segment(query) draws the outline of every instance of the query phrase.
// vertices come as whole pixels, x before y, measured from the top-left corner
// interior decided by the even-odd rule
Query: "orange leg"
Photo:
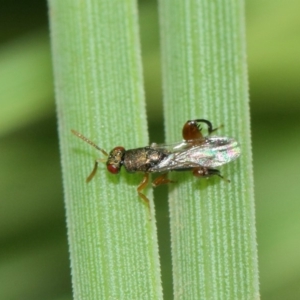
[[[104,162],[104,160],[102,159],[98,159],[96,160],[95,161],[94,167],[93,169],[89,176],[87,177],[86,181],[87,183],[91,181],[95,175],[96,174],[99,162]]]
[[[138,195],[139,195],[148,207],[150,211],[150,205],[149,200],[142,192],[146,187],[148,183],[149,179],[149,173],[144,173],[144,176],[141,182],[137,188]]]
[[[167,173],[164,174],[163,174],[155,179],[154,181],[153,179],[152,186],[155,187],[156,187],[163,184],[174,183],[177,181],[173,181],[167,178],[166,179]]]
[[[199,126],[197,121],[195,120],[190,120],[186,122],[182,130],[182,135],[184,140],[190,140],[199,139],[203,139],[203,136],[201,132],[201,128]]]
[[[199,177],[207,177],[214,176],[214,175],[218,176],[224,180],[228,182],[230,182],[231,181],[225,178],[221,175],[219,170],[210,168],[202,167],[196,167],[198,168],[194,168],[193,171],[192,170],[194,176]]]
[[[98,162],[96,159],[93,170],[92,171],[88,177],[87,177],[86,181],[87,183],[91,181],[95,175],[97,171],[98,166]]]
[[[194,119],[196,120],[191,120],[187,121],[183,127],[182,131],[183,139],[186,140],[199,140],[203,139],[203,135],[201,131],[202,130],[200,124],[201,123],[205,123],[208,127],[208,133],[209,135],[213,132],[217,130],[219,128],[223,126],[221,124],[221,126],[217,128],[213,128],[212,124],[210,121],[203,119]]]

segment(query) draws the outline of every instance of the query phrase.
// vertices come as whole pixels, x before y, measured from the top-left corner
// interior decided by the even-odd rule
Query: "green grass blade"
[[[0,107],[0,135],[4,135],[29,123],[31,123],[49,114],[49,111],[53,112],[53,89],[51,85],[51,68],[50,51],[48,37],[45,30],[40,30],[17,39],[4,45],[0,50]]]
[[[181,128],[187,119],[204,118],[211,120],[216,127],[224,123],[225,127],[218,130],[217,134],[235,137],[241,144],[242,154],[239,160],[222,168],[222,174],[231,180],[230,184],[217,178],[197,180],[190,174],[176,174],[171,177],[180,182],[170,187],[170,203],[174,288],[175,299],[259,299],[254,209],[253,181],[249,113],[247,74],[245,59],[244,12],[243,1],[220,0],[215,2],[204,0],[173,1],[167,0],[160,0],[161,35],[163,56],[164,104],[167,142],[173,142],[181,139]]]
[[[95,178],[87,185],[84,180],[93,167],[94,159],[103,155],[71,134],[71,129],[77,130],[108,151],[119,144],[129,149],[148,144],[147,124],[143,91],[138,37],[136,4],[134,0],[125,1],[119,0],[89,0],[85,1],[57,0],[49,0],[50,15],[56,90],[57,109],[58,113],[68,231],[69,239],[74,299],[162,299],[156,231],[154,220],[154,211],[151,212],[152,218],[149,222],[149,210],[137,195],[136,188],[141,179],[141,175],[131,175],[123,171],[118,175],[108,174],[105,165],[101,165]],[[146,193],[153,207],[152,197],[150,191]]]

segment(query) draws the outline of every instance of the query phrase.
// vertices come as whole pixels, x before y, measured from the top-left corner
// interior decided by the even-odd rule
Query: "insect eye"
[[[118,174],[120,170],[121,169],[112,164],[108,164],[107,166],[107,170],[111,173],[114,174]]]

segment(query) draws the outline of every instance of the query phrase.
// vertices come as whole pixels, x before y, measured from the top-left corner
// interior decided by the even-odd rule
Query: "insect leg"
[[[198,140],[203,138],[203,136],[201,132],[201,128],[198,126],[197,121],[198,120],[188,120],[183,127],[182,131],[182,135],[184,140],[191,140],[198,139]]]
[[[177,181],[173,181],[167,178],[166,179],[167,173],[166,173],[162,175],[153,180],[152,185],[154,187],[156,187],[163,184],[174,183]]]
[[[87,183],[91,181],[95,175],[96,174],[99,162],[103,162],[103,159],[99,159],[95,160],[94,168],[93,169],[89,176],[87,177],[86,181]]]
[[[230,182],[231,181],[225,178],[221,175],[219,170],[211,168],[202,167],[198,167],[193,169],[193,175],[197,177],[207,177],[214,176],[214,175],[218,176],[224,180],[228,182]]]
[[[141,182],[137,188],[138,195],[140,196],[145,203],[149,209],[150,211],[150,205],[149,200],[142,192],[146,187],[148,183],[149,179],[149,173],[144,173],[144,176]]]
[[[199,123],[205,123],[208,127],[208,134],[210,134],[218,129],[219,128],[213,128],[213,126],[211,122],[207,120],[203,119],[196,119],[194,120],[190,120],[186,122],[183,128],[182,133],[184,139],[186,140],[190,140],[199,139],[203,138],[203,137]]]
[[[208,128],[208,133],[209,135],[213,132],[223,127],[223,125],[221,125],[215,128],[213,128],[212,123],[210,121],[203,119],[195,119],[197,120],[192,120],[199,123],[202,123],[200,122],[207,124]]]

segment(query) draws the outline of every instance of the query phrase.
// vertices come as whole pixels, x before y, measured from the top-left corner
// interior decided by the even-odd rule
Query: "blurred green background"
[[[71,286],[58,147],[47,19],[47,2],[38,0],[1,0],[0,23],[0,201],[0,299],[71,299]],[[246,3],[246,24],[250,90],[256,205],[256,212],[261,294],[263,300],[300,299],[300,178],[298,169],[300,165],[300,22],[299,14],[300,4],[299,0],[269,0],[263,1],[253,0]],[[163,142],[163,121],[157,5],[156,1],[139,1],[144,71],[151,141]],[[170,255],[168,215],[166,188],[162,187],[155,191],[165,299],[172,299],[171,266]]]

